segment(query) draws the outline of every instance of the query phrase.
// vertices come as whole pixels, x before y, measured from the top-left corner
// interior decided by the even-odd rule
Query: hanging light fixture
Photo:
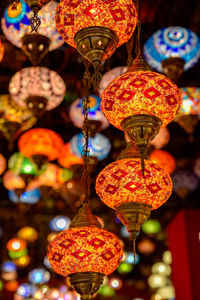
[[[49,69],[45,67],[28,67],[22,69],[15,74],[11,79],[9,85],[9,91],[14,101],[18,104],[23,107],[28,107],[38,119],[46,110],[51,110],[58,106],[62,101],[64,97],[66,89],[65,83],[58,73]]]
[[[95,76],[100,76],[98,70],[100,63],[107,59],[115,52],[116,48],[128,41],[133,33],[137,22],[137,15],[134,4],[131,0],[126,1],[122,0],[115,2],[110,1],[94,0],[89,1],[85,0],[80,0],[76,1],[70,0],[63,0],[57,5],[56,16],[56,26],[58,31],[65,42],[72,46],[77,48],[81,55],[90,61],[93,65],[96,72]]]
[[[198,36],[192,31],[186,28],[181,27],[177,26],[171,26],[173,27],[164,28],[157,31],[147,40],[144,46],[144,55],[147,62],[150,66],[160,72],[162,72],[168,76],[172,81],[177,82],[184,69],[185,71],[192,67],[197,63],[200,56],[200,40]]]

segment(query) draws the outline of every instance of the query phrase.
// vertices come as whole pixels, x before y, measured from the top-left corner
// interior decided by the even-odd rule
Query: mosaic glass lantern
[[[8,40],[17,47],[22,48],[29,57],[33,64],[37,64],[44,57],[47,52],[55,49],[61,46],[64,42],[58,33],[56,29],[54,18],[55,18],[55,11],[57,5],[55,1],[51,1],[40,10],[38,14],[41,21],[41,23],[37,34],[31,33],[31,27],[29,21],[32,14],[30,9],[28,5],[22,0],[21,0],[14,11],[12,8],[12,4],[6,9],[2,18],[1,23],[2,29]]]
[[[38,189],[33,189],[35,190],[31,190],[23,192],[20,196],[13,190],[9,190],[8,192],[8,196],[9,198],[12,202],[17,204],[18,203],[35,204],[39,201],[41,197],[40,190]]]
[[[58,158],[64,144],[62,139],[59,134],[51,130],[44,128],[35,128],[37,129],[32,129],[23,134],[20,138],[18,143],[18,147],[21,153],[28,157],[31,157],[40,169],[47,159],[50,161],[52,161]]]
[[[130,158],[120,159],[106,166],[99,174],[96,181],[96,191],[102,201],[108,206],[116,210],[117,216],[126,227],[127,225],[127,229],[131,234],[133,239],[135,240],[138,232],[140,231],[140,227],[146,220],[149,216],[151,211],[160,207],[170,197],[172,190],[172,185],[170,177],[166,171],[152,161],[145,160],[146,168],[143,176],[139,158],[135,157],[136,158]]]
[[[160,72],[164,71],[163,72],[171,79],[176,81],[183,71],[183,70],[187,70],[193,66],[197,63],[200,56],[200,40],[198,36],[192,31],[186,28],[181,27],[177,26],[171,26],[173,27],[164,28],[157,31],[147,40],[144,46],[144,55],[146,60],[150,66]]]
[[[34,269],[30,272],[29,273],[28,278],[29,276],[29,281],[33,284],[44,284],[48,282],[49,282],[50,278],[50,272],[43,268],[37,268],[35,269]]]
[[[1,40],[0,38],[0,63],[2,61],[4,54],[4,46],[2,41]]]
[[[82,165],[84,163],[82,157],[79,157],[74,154],[71,149],[70,144],[71,143],[66,143],[63,147],[60,153],[60,155],[58,161],[60,165],[66,168],[69,168],[73,166],[74,165]]]
[[[164,169],[170,174],[172,174],[174,171],[176,167],[176,162],[174,158],[169,152],[162,150],[161,150],[156,149],[151,152],[149,157],[150,159],[151,160],[155,162]]]
[[[9,91],[14,101],[18,104],[23,107],[28,107],[37,117],[41,115],[46,110],[48,111],[53,109],[59,105],[62,101],[64,97],[66,88],[63,80],[56,72],[49,69],[45,67],[41,67],[30,67],[24,68],[17,72],[11,79],[9,85]]]
[[[103,135],[99,133],[98,133],[92,138],[93,137],[89,137],[88,145],[89,151],[89,156],[94,156],[98,158],[98,160],[102,160],[106,158],[109,154],[111,148],[111,144],[108,138]],[[76,156],[81,157],[83,153],[84,139],[83,135],[81,132],[73,137],[72,138],[69,143],[70,143],[70,147],[72,151]]]
[[[3,179],[3,183],[4,187],[8,190],[20,189],[24,189],[25,187],[25,182],[22,177],[16,174],[10,170],[9,170],[4,174]]]
[[[98,220],[91,212],[88,206],[86,205],[79,210],[79,214],[75,217],[70,225],[70,229],[60,233],[55,237],[49,245],[47,255],[50,263],[55,272],[65,277],[68,276],[71,284],[76,290],[81,295],[82,299],[92,299],[92,295],[97,292],[98,288],[103,282],[103,276],[112,273],[118,266],[123,256],[123,250],[120,241],[111,233],[102,229]]]
[[[100,97],[99,97],[95,95],[90,95],[89,98],[89,108],[88,117],[90,129],[91,131],[96,133],[99,130],[97,129],[102,130],[108,127],[109,125],[108,121],[106,119],[101,111],[101,101]],[[83,99],[76,99],[72,104],[70,108],[69,114],[72,121],[75,127],[82,128],[84,120],[84,111],[82,103]]]
[[[57,5],[56,16],[56,26],[58,31],[65,42],[74,47],[76,47],[79,52],[92,63],[96,66],[103,61],[111,56],[117,48],[129,40],[135,29],[137,21],[137,15],[135,7],[131,0],[124,1],[124,0],[115,1],[89,0],[63,0]]]
[[[180,88],[180,93],[182,100],[182,104],[175,120],[188,134],[193,134],[193,133],[198,122],[200,118],[200,88],[198,87],[183,87],[185,88]]]
[[[0,175],[2,175],[6,169],[7,165],[7,162],[5,158],[1,153],[0,155]]]

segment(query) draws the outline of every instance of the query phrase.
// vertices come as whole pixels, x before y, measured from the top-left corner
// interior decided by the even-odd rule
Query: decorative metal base
[[[38,96],[29,96],[26,100],[27,107],[37,118],[41,117],[44,112],[45,112],[47,105],[48,100],[44,97]]]
[[[129,142],[126,144],[126,148],[121,151],[121,152],[117,158],[117,160],[129,158],[140,158],[140,154],[138,149],[135,144],[136,143]],[[148,159],[147,151],[145,151],[144,156],[145,159]]]
[[[152,71],[152,70],[147,64],[143,58],[142,56],[137,56],[133,61],[131,65],[129,67],[127,71],[130,72],[145,71]]]
[[[40,34],[33,33],[31,34],[27,34],[22,38],[22,42],[23,44],[22,49],[29,59],[32,64],[34,65],[38,65],[44,57],[47,54],[49,50],[50,40],[49,38],[45,36]]]
[[[131,234],[132,240],[136,240],[137,235],[140,231],[140,229],[141,225],[145,222],[150,215],[152,206],[146,204],[134,202],[127,202],[117,207],[116,211],[116,215],[127,228],[127,229]]]
[[[104,275],[100,273],[90,272],[83,272],[81,273],[77,273],[69,275],[69,280],[71,285],[74,287],[75,291],[81,295],[81,300],[89,300],[93,299],[93,295],[96,293],[103,282]]]
[[[168,77],[175,83],[177,83],[184,70],[185,61],[182,59],[178,57],[171,57],[162,61],[162,69],[164,74]]]
[[[37,166],[40,171],[43,165],[48,163],[48,157],[45,155],[39,154],[35,154],[31,156],[33,157],[32,158],[34,162]]]

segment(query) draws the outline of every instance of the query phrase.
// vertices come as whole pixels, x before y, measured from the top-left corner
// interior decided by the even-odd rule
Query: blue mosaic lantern
[[[97,157],[98,160],[102,160],[106,158],[108,156],[111,149],[111,144],[108,138],[103,135],[99,133],[98,133],[93,137],[89,137],[88,145],[89,151],[89,156],[93,156]],[[83,153],[84,138],[82,133],[76,134],[78,135],[73,136],[69,143],[70,143],[70,146],[71,150],[76,156],[81,157]]]
[[[30,272],[29,273],[28,278],[29,276],[29,281],[33,284],[44,284],[48,282],[49,282],[50,278],[50,274],[46,269],[42,268],[37,268],[35,269],[34,269]]]
[[[200,40],[198,36],[192,31],[186,28],[181,27],[177,26],[171,26],[173,27],[164,28],[157,31],[147,40],[144,46],[144,55],[147,62],[150,66],[160,72],[163,72],[162,63],[163,61],[170,58],[177,58],[181,59],[185,62],[184,66],[184,70],[187,70],[192,67],[197,63],[200,56]]]
[[[30,190],[26,191],[19,196],[18,196],[14,190],[9,190],[8,192],[8,196],[10,200],[14,203],[22,203],[31,204],[35,204],[40,200],[41,194],[39,189],[32,189],[34,190]]]

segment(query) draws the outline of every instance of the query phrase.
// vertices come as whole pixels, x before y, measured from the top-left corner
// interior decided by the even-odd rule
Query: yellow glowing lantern
[[[157,163],[165,169],[169,174],[172,174],[176,167],[176,162],[174,158],[169,152],[162,150],[160,150],[156,149],[152,151],[149,157],[151,158],[149,159]]]
[[[34,228],[27,226],[24,227],[20,228],[17,233],[17,237],[20,239],[22,239],[28,242],[34,242],[36,239],[37,241],[38,235],[37,231]]]
[[[26,247],[27,246],[25,241],[21,239],[17,238],[12,238],[14,239],[9,240],[7,244],[7,249],[10,251],[19,251],[25,249]]]
[[[19,267],[26,267],[30,264],[31,260],[30,256],[26,255],[20,257],[19,258],[14,260],[15,264]]]
[[[166,277],[170,276],[171,272],[171,267],[167,264],[163,262],[156,262],[158,263],[154,263],[152,267],[152,273],[160,274],[164,276],[168,276]]]

